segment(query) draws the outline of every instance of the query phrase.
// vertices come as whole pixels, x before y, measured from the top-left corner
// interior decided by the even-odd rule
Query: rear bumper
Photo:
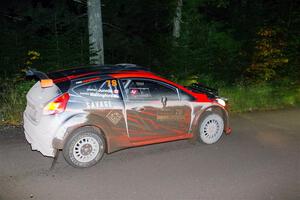
[[[24,112],[23,116],[24,122],[24,131],[26,139],[31,145],[32,150],[36,150],[40,152],[45,156],[54,157],[56,153],[57,150],[53,148],[52,144],[53,138],[52,134],[47,131],[45,126],[43,127],[40,125],[36,125],[33,123],[31,121],[27,116],[25,112]]]

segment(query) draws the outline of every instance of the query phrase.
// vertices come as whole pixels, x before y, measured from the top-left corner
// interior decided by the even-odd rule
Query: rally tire
[[[224,120],[220,114],[216,112],[206,112],[208,113],[204,113],[199,123],[198,136],[198,140],[206,144],[212,144],[217,142],[221,137],[224,131]]]
[[[97,129],[93,127],[84,127],[76,130],[68,137],[63,150],[63,154],[65,159],[68,163],[74,167],[81,168],[91,167],[101,160],[105,152],[106,146],[105,138],[101,132]]]

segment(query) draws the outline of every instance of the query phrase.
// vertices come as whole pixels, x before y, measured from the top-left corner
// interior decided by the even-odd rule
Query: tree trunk
[[[104,58],[103,37],[102,23],[101,6],[101,0],[89,0],[87,1],[88,15],[88,24],[89,34],[90,54],[90,63],[93,64],[104,64]]]
[[[58,34],[57,21],[57,17],[55,12],[54,17],[54,30],[55,34],[56,48],[56,67],[60,65],[61,64],[60,61],[60,54],[59,41]]]
[[[173,36],[175,40],[179,38],[180,38],[181,21],[182,17],[182,0],[177,0],[177,4],[176,11],[173,24]]]

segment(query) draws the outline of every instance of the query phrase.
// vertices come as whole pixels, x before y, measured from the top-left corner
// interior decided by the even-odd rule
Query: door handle
[[[135,107],[131,109],[138,112],[141,112],[145,110],[145,108],[143,107]]]

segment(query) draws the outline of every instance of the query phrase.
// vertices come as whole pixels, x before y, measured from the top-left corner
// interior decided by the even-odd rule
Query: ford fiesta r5
[[[218,141],[223,133],[230,134],[229,123],[225,100],[217,96],[217,91],[199,84],[194,84],[188,87],[182,86],[156,75],[145,68],[130,64],[109,65],[78,68],[59,71],[46,74],[35,70],[28,70],[26,75],[36,77],[39,81],[31,88],[27,95],[27,105],[24,114],[24,125],[25,135],[33,150],[37,150],[46,156],[55,157],[56,153],[61,149],[67,162],[74,167],[89,167],[97,163],[105,153],[110,153],[124,148],[183,139],[193,139],[208,144],[212,144]]]

